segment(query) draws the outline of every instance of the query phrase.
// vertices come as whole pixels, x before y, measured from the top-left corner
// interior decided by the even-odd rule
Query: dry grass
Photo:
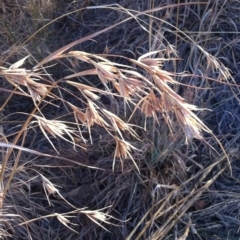
[[[171,239],[179,240],[192,239],[237,239],[239,220],[238,208],[239,194],[238,140],[239,136],[238,61],[239,1],[205,1],[199,2],[187,1],[134,1],[122,0],[115,4],[108,0],[88,1],[47,1],[17,0],[13,3],[5,0],[0,3],[1,51],[0,59],[1,95],[1,145],[2,157],[0,179],[1,238],[6,239]]]

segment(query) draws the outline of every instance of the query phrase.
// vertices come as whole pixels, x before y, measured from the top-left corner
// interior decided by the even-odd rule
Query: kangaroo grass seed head
[[[64,122],[56,120],[48,120],[43,117],[42,117],[35,115],[34,116],[37,120],[37,122],[41,130],[44,135],[48,140],[57,153],[58,152],[56,148],[48,136],[48,134],[52,135],[55,138],[59,137],[60,138],[68,142],[72,143],[75,148],[75,143],[73,135],[75,134],[76,130],[66,125]],[[66,135],[68,136],[70,140],[67,139],[63,136]],[[34,122],[35,121],[31,122],[34,123]]]
[[[74,229],[69,226],[70,224],[73,225],[78,226],[78,224],[75,224],[71,223],[69,219],[66,218],[69,217],[73,217],[71,216],[64,216],[61,214],[55,213],[55,215],[59,221],[60,222],[66,227],[77,234],[78,234],[78,232],[74,230]]]
[[[122,168],[123,170],[123,161],[126,159],[131,159],[138,171],[140,171],[139,170],[138,166],[134,160],[134,159],[131,154],[131,151],[135,150],[136,151],[138,150],[128,142],[124,140],[120,139],[117,137],[113,138],[115,139],[116,145],[114,155],[113,164],[112,168],[114,172],[114,170],[115,162],[117,158],[121,161]]]

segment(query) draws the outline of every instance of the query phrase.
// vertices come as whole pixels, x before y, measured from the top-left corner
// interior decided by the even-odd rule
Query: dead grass
[[[238,63],[239,1],[204,1],[200,2],[186,1],[120,1],[116,5],[109,1],[42,1],[18,0],[14,3],[6,0],[0,4],[1,50],[0,64],[1,90],[1,139],[0,143],[2,156],[0,179],[1,238],[6,239],[137,239],[237,239],[239,222],[239,191],[238,142],[239,134]]]

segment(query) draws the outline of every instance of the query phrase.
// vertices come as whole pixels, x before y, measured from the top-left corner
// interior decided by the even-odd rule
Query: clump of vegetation
[[[0,64],[1,90],[1,139],[2,157],[0,179],[1,234],[3,238],[26,239],[161,239],[211,239],[237,236],[238,218],[237,212],[238,200],[238,169],[237,165],[238,119],[237,115],[238,97],[237,73],[238,65],[236,50],[238,46],[237,35],[238,27],[235,13],[238,2],[216,1],[191,2],[139,1],[135,2],[124,0],[117,4],[109,4],[108,0],[96,1],[43,1],[39,3],[29,0],[23,1],[17,0],[14,4],[4,0],[0,6],[2,39]],[[226,204],[231,206],[232,212],[227,211]]]

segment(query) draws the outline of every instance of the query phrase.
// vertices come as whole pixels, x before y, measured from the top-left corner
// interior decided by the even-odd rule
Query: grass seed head
[[[49,204],[50,207],[51,205],[51,201],[50,203],[49,195],[53,194],[51,195],[59,194],[59,190],[45,177],[41,174],[40,175],[42,179],[43,187],[43,188]]]
[[[70,216],[63,216],[63,214],[54,213],[56,214],[54,214],[61,223],[72,231],[78,234],[79,233],[67,225],[69,224],[77,226],[77,224],[75,224],[71,223],[69,219],[66,218],[68,217],[72,217]]]
[[[105,115],[110,121],[112,124],[112,128],[113,126],[114,131],[118,132],[121,137],[123,138],[121,131],[125,131],[129,132],[132,136],[137,137],[137,135],[135,131],[130,127],[128,123],[125,122],[117,116],[111,112],[105,109],[102,109],[102,111]]]
[[[115,162],[116,158],[120,159],[122,167],[123,170],[123,160],[129,158],[131,159],[138,170],[139,172],[139,169],[131,154],[132,149],[133,150],[138,150],[128,142],[124,140],[120,139],[117,137],[115,137],[115,139],[116,145],[114,154],[113,169],[114,171]]]
[[[80,109],[68,102],[68,104],[72,109],[74,113],[76,119],[77,118],[83,125],[86,121],[86,114],[80,110]],[[76,121],[77,123],[77,120]]]
[[[104,84],[108,83],[109,81],[111,82],[115,82],[116,79],[119,78],[119,72],[118,68],[117,68],[113,66],[109,64],[111,63],[101,62],[97,62],[99,63],[94,63],[95,68],[96,66],[97,73],[99,78],[102,82]]]
[[[154,92],[151,89],[150,93],[141,100],[141,112],[147,117],[152,117],[156,118],[156,112],[162,110],[161,104],[161,100],[155,96]]]
[[[55,120],[48,120],[45,118],[38,116],[34,115],[34,116],[37,120],[39,126],[42,132],[56,151],[57,152],[58,152],[57,150],[50,139],[47,134],[47,132],[55,138],[58,137],[66,141],[72,143],[75,147],[75,143],[74,139],[73,134],[75,134],[75,129],[71,128],[61,121]],[[69,140],[67,139],[63,136],[66,135],[71,139]]]
[[[95,106],[93,102],[92,101],[88,101],[88,106],[86,110],[86,120],[88,125],[88,129],[89,128],[95,123],[103,127],[108,127],[109,125],[100,115]]]

